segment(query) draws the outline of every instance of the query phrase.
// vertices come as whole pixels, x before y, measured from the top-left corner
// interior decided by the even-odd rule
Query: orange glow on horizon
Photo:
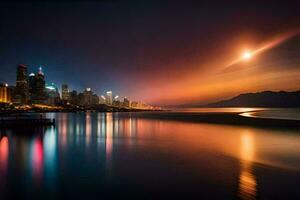
[[[201,60],[194,62],[190,61],[177,63],[169,68],[181,66],[186,70],[179,74],[177,70],[170,70],[170,74],[158,73],[154,80],[152,75],[147,79],[139,80],[140,84],[136,86],[132,92],[132,96],[153,105],[179,105],[187,103],[198,103],[205,104],[231,98],[241,93],[254,92],[269,90],[280,91],[278,90],[292,91],[299,90],[300,78],[300,70],[294,66],[298,64],[276,56],[276,59],[284,61],[281,63],[271,60],[265,60],[260,56],[263,52],[271,50],[281,44],[298,35],[300,31],[292,31],[284,34],[278,35],[272,39],[262,43],[257,47],[252,45],[244,46],[238,49],[236,48],[237,53],[234,53],[232,46],[228,42],[228,46],[224,48],[219,57],[217,57],[213,53],[210,60]],[[237,47],[244,41],[248,41],[245,37],[231,42],[231,44]],[[282,70],[282,64],[292,65],[290,67],[286,67]],[[238,60],[233,58],[239,53]],[[255,40],[251,43],[255,44]],[[152,85],[148,86],[149,82]]]

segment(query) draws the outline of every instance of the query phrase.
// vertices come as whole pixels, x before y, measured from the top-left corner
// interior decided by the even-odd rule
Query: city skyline
[[[256,2],[242,2],[237,1],[223,2],[164,3],[160,2],[126,2],[110,1],[86,3],[78,1],[71,4],[63,3],[59,4],[48,2],[44,3],[40,2],[5,4],[0,8],[5,20],[1,21],[6,28],[1,31],[3,58],[0,62],[1,68],[4,73],[0,73],[0,80],[12,84],[14,73],[10,69],[18,63],[24,63],[31,67],[42,66],[50,79],[59,86],[67,82],[70,88],[80,91],[90,86],[99,94],[104,94],[107,90],[112,90],[121,95],[158,105],[178,105],[188,103],[199,102],[204,104],[231,97],[241,93],[268,90],[299,90],[300,81],[299,58],[299,25],[298,2]],[[254,51],[272,43],[276,44],[245,62],[240,62],[225,70],[228,65],[241,56],[244,51]],[[296,34],[288,37],[291,32]]]
[[[16,68],[16,77],[14,85],[9,85],[6,83],[0,83],[0,103],[3,108],[1,109],[23,110],[34,109],[36,108],[58,110],[73,110],[71,111],[80,110],[103,110],[107,111],[135,110],[156,110],[161,108],[149,105],[141,101],[130,100],[125,96],[122,97],[110,91],[106,91],[106,95],[96,94],[89,86],[82,91],[79,91],[69,88],[68,84],[64,83],[59,87],[54,83],[46,79],[46,75],[40,65],[36,73],[28,71],[28,67],[24,64],[19,64]]]
[[[267,1],[257,0],[201,1],[93,0],[12,0],[0,4],[0,195],[0,199],[60,200],[69,199],[164,199],[239,199],[243,200],[276,199],[300,199],[299,181],[300,171],[300,1],[291,0]]]

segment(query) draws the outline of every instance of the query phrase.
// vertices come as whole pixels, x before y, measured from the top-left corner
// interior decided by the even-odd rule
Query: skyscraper
[[[102,94],[99,98],[99,104],[105,104],[106,103],[106,99]]]
[[[92,105],[93,93],[91,90],[91,88],[86,88],[86,89],[83,93],[83,105]]]
[[[84,93],[80,93],[78,94],[79,104],[85,106],[90,106],[94,105],[99,104],[99,97],[95,94],[92,92],[91,88],[85,88],[87,89],[82,92]]]
[[[131,104],[128,98],[124,97],[123,104],[124,107],[130,107],[130,103]]]
[[[107,91],[106,94],[106,104],[108,105],[112,105],[113,98],[112,93],[112,91]]]
[[[27,67],[23,64],[19,64],[17,68],[17,75],[16,84],[15,95],[15,99],[14,101],[21,103],[27,104],[29,96],[28,88],[27,71]]]
[[[7,84],[0,84],[0,103],[10,103],[11,101],[11,93],[9,88]]]
[[[60,103],[60,96],[59,91],[57,87],[54,83],[50,83],[52,84],[46,84],[45,88],[47,99],[47,104],[51,105],[55,105]]]
[[[35,78],[36,80],[36,75],[34,73],[30,73],[32,74],[29,74],[28,83],[29,92],[29,96],[30,100],[33,100],[34,98],[36,87],[36,82]]]
[[[78,91],[72,90],[74,91],[70,92],[70,103],[74,105],[78,105],[79,103],[79,98],[77,92]]]
[[[70,94],[69,89],[67,84],[63,84],[62,87],[62,100],[69,101],[70,99]]]
[[[39,67],[39,70],[36,76],[35,77],[35,84],[34,95],[33,102],[36,103],[45,103],[46,98],[45,83],[45,77],[41,67]]]

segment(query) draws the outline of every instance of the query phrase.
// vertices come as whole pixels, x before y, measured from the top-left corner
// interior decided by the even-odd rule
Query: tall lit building
[[[11,93],[9,88],[7,84],[0,84],[0,103],[10,103],[11,101]]]
[[[30,99],[32,100],[36,89],[36,87],[35,83],[36,83],[35,79],[36,77],[34,73],[30,73],[32,74],[29,74],[28,82],[29,94]]]
[[[81,92],[78,96],[80,104],[80,105],[89,106],[99,104],[99,97],[95,94],[92,92],[91,88],[86,88],[86,89],[82,94]]]
[[[124,107],[130,107],[130,103],[131,104],[128,98],[124,97],[123,104]]]
[[[106,104],[108,105],[112,105],[113,100],[112,91],[107,91],[106,94]]]
[[[46,103],[51,105],[55,105],[60,103],[60,96],[59,91],[57,87],[54,83],[50,83],[52,84],[46,84],[46,87],[45,87],[47,99]]]
[[[70,103],[74,105],[78,105],[80,102],[79,103],[79,98],[77,92],[78,91],[72,90],[74,91],[70,92],[70,98],[69,96],[70,100]]]
[[[62,100],[67,101],[71,100],[70,99],[70,94],[69,89],[67,84],[63,84],[62,87]]]
[[[99,104],[105,104],[106,103],[106,99],[102,94],[99,98]]]
[[[18,64],[17,71],[16,87],[15,90],[15,101],[17,102],[26,104],[28,101],[29,96],[28,87],[27,72],[27,68],[24,64],[20,64],[19,66]]]
[[[32,102],[35,103],[45,103],[46,98],[45,81],[45,77],[41,67],[39,67],[39,71],[38,72],[35,76],[35,82],[34,84],[35,88],[33,89]]]

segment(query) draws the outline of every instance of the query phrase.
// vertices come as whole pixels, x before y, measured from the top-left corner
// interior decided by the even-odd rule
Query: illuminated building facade
[[[106,104],[108,105],[112,105],[113,100],[112,91],[107,91],[106,94]]]
[[[29,96],[28,86],[27,73],[27,66],[23,65],[25,64],[19,64],[17,68],[17,75],[15,92],[14,99],[15,102],[26,104],[28,102]]]
[[[54,83],[50,83],[52,84],[46,84],[46,87],[45,87],[47,99],[46,103],[50,105],[56,105],[60,103],[60,96],[59,91],[57,87]]]
[[[86,88],[86,90],[82,93],[79,94],[80,104],[83,105],[87,106],[94,105],[99,103],[99,99],[97,95],[92,92],[91,88]]]
[[[63,84],[61,90],[62,88],[62,100],[67,101],[71,100],[70,99],[70,94],[69,89],[67,84]]]
[[[99,104],[106,104],[106,99],[102,94],[99,98]]]
[[[79,103],[79,99],[77,91],[73,90],[74,91],[70,92],[69,99],[71,100],[69,100],[71,104],[76,105],[80,104]]]
[[[123,105],[125,107],[130,107],[130,103],[129,99],[128,99],[125,97],[124,96]]]
[[[35,82],[36,75],[34,73],[30,73],[32,74],[29,74],[28,82],[29,94],[31,100],[35,92],[36,87]]]
[[[7,84],[0,84],[0,103],[10,103],[11,101],[11,92]]]
[[[29,89],[31,97],[31,102],[40,104],[45,103],[46,99],[47,99],[46,96],[45,81],[45,77],[41,67],[40,67],[38,72],[35,76],[34,74],[30,74],[29,79]]]

